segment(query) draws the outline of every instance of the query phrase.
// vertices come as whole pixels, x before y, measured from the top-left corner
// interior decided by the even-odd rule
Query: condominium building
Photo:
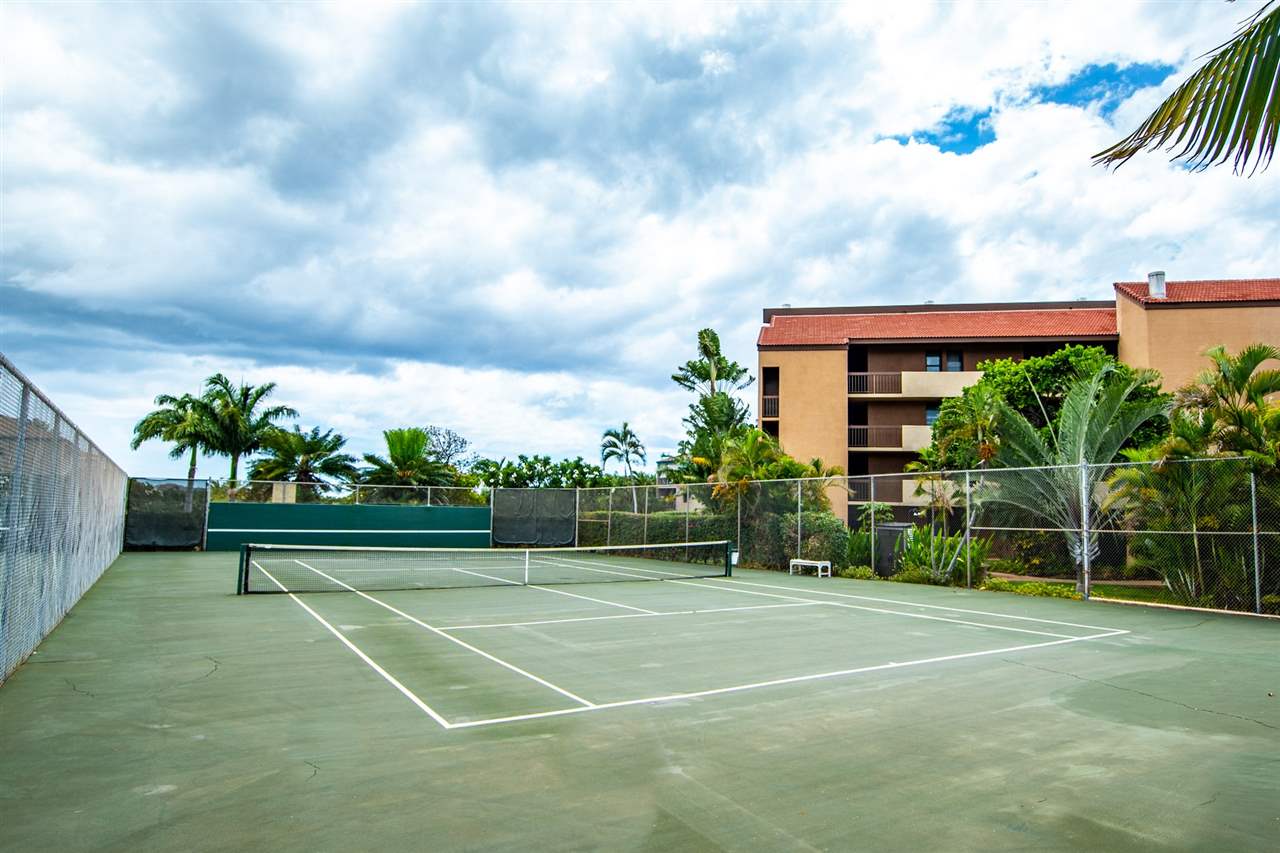
[[[942,400],[960,393],[981,375],[976,366],[984,360],[1045,355],[1069,344],[1098,345],[1130,365],[1160,370],[1166,388],[1178,388],[1207,365],[1202,352],[1219,343],[1233,351],[1255,342],[1280,343],[1280,278],[1266,279],[1166,282],[1163,273],[1153,273],[1146,282],[1115,282],[1115,301],[1049,302],[765,309],[758,344],[759,427],[778,437],[785,451],[800,459],[821,458],[827,465],[840,464],[851,475],[897,473],[930,443],[931,426]],[[885,484],[895,492],[877,495],[877,501],[904,502],[894,485]]]

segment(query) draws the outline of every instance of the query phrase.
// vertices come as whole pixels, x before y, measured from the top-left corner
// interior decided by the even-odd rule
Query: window
[[[940,403],[928,403],[925,408],[925,424],[931,426],[935,423],[939,415]]]
[[[941,372],[942,353],[937,351],[932,352],[926,352],[925,357],[925,368],[927,372]]]
[[[963,357],[961,352],[955,351],[950,351],[947,353],[946,366],[946,372],[959,372],[963,370]]]

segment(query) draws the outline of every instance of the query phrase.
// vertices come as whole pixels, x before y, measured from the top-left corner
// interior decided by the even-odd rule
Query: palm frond
[[[1095,164],[1118,167],[1143,150],[1164,148],[1175,153],[1170,160],[1184,160],[1191,169],[1199,170],[1224,163],[1234,156],[1234,171],[1238,174],[1270,165],[1280,128],[1280,7],[1277,0],[1271,0],[1241,24],[1234,37],[1208,53],[1209,60],[1189,77],[1129,136],[1092,157]]]

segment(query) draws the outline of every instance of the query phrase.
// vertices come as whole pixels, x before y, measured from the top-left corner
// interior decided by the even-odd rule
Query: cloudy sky
[[[482,454],[596,455],[601,429],[629,419],[655,456],[677,442],[686,398],[668,379],[703,325],[719,329],[730,355],[751,365],[763,306],[1111,297],[1110,283],[1163,267],[1173,279],[1280,273],[1280,206],[1276,170],[1248,180],[1221,168],[1195,175],[1148,154],[1112,174],[1091,166],[1089,156],[1129,131],[1257,2],[1109,3],[1095,4],[632,5],[8,4],[1,5],[0,348],[133,475],[178,473],[160,445],[129,451],[130,428],[157,393],[194,391],[210,372],[279,384],[278,398],[301,410],[300,424],[340,429],[357,452],[376,448],[382,428],[432,422],[463,432]],[[225,461],[208,460],[201,471],[223,475]]]

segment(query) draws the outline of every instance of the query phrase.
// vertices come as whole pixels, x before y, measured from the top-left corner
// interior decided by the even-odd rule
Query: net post
[[[1259,545],[1258,509],[1256,489],[1256,474],[1251,467],[1249,474],[1252,514],[1252,540],[1254,571],[1255,612],[1261,615],[1261,582],[1260,577],[1261,567]]]
[[[243,542],[240,547],[240,556],[238,569],[236,595],[246,594],[248,586],[248,575],[249,545]]]
[[[524,585],[529,586],[529,581],[530,555],[530,550],[525,548],[524,555]]]
[[[732,577],[732,552],[734,545],[726,541],[725,546],[725,553],[724,557],[725,565],[725,577]]]

